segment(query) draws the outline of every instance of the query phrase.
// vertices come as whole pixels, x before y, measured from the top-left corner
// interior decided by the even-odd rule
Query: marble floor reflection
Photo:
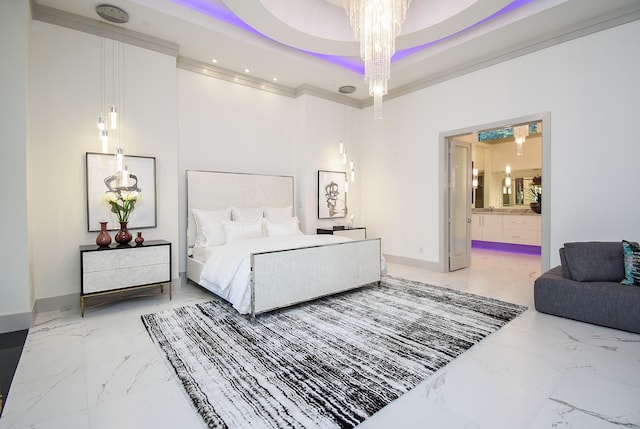
[[[484,295],[528,306],[529,310],[437,372],[411,391],[363,423],[361,428],[533,428],[640,428],[640,335],[595,326],[537,313],[533,308],[533,281],[540,273],[540,257],[475,249],[470,268],[450,273],[442,273],[390,263],[388,267],[389,274]],[[0,421],[0,428],[79,428],[201,428],[205,427],[142,325],[139,315],[209,300],[208,293],[195,286],[175,281],[173,301],[166,295],[132,300],[90,309],[82,319],[78,309],[40,314],[35,327],[30,330]]]

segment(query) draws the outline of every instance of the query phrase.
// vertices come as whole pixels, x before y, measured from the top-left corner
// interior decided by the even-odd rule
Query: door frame
[[[440,193],[439,197],[440,215],[439,240],[439,251],[440,271],[449,273],[450,243],[449,230],[450,206],[448,185],[451,177],[451,168],[449,156],[449,140],[459,136],[475,133],[485,130],[508,127],[531,122],[542,122],[542,186],[544,190],[546,204],[542,204],[542,219],[541,268],[543,272],[548,270],[550,266],[550,220],[552,195],[551,188],[552,179],[551,164],[551,124],[550,111],[535,114],[462,128],[439,133],[439,155],[440,159],[439,184]]]

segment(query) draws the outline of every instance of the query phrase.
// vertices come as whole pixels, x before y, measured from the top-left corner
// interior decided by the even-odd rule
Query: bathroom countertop
[[[528,208],[473,208],[472,211],[473,214],[480,214],[513,215],[524,215],[539,216],[541,215]]]

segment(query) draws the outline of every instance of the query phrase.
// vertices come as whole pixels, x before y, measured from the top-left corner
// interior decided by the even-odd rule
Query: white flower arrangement
[[[105,193],[104,199],[110,206],[112,211],[117,217],[119,222],[127,222],[130,214],[134,210],[135,206],[141,199],[141,194],[137,191],[122,191],[116,192],[110,191]]]

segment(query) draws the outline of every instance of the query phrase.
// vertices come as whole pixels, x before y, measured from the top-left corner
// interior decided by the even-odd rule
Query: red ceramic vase
[[[142,232],[138,232],[136,237],[135,240],[136,245],[142,245],[144,242],[144,238],[142,236]]]
[[[101,226],[100,232],[97,237],[96,240],[96,244],[100,247],[108,247],[111,243],[112,239],[107,231],[107,222],[99,222]]]
[[[126,221],[124,222],[120,222],[121,229],[116,233],[115,237],[115,241],[122,245],[128,244],[132,239],[132,236],[127,229],[127,226],[128,222]]]

